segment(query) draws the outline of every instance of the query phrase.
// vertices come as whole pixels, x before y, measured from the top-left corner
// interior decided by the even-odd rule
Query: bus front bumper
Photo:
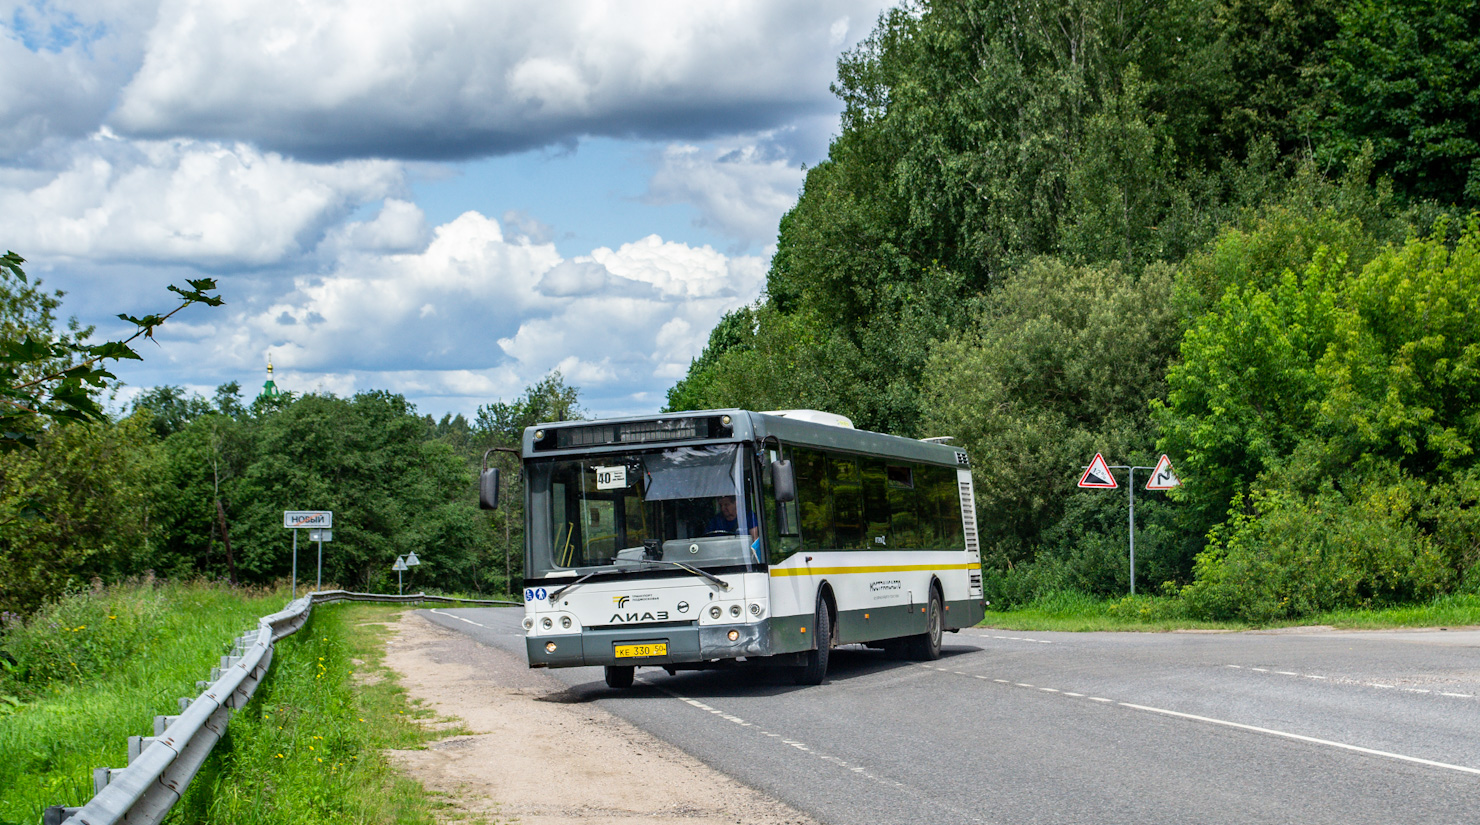
[[[770,655],[770,632],[767,620],[755,623],[747,624],[645,628],[639,625],[616,628],[588,629],[580,633],[563,635],[527,636],[525,645],[531,668],[620,665],[651,666]],[[666,655],[642,657],[617,657],[617,646],[666,644]],[[728,638],[732,630],[738,632],[735,641]]]

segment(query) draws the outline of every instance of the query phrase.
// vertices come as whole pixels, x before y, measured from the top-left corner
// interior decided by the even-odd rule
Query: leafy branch
[[[58,424],[99,422],[107,416],[94,394],[117,377],[104,367],[108,361],[143,360],[131,345],[140,338],[152,340],[156,329],[183,309],[197,303],[214,307],[223,304],[221,297],[211,294],[217,287],[214,279],[186,279],[188,288],[172,285],[167,288],[181,297],[181,303],[168,312],[137,317],[126,314],[116,316],[136,326],[133,334],[122,340],[89,345],[63,339],[55,341],[28,335],[22,340],[0,340],[0,453],[35,445],[35,435],[47,422]],[[11,251],[0,257],[0,277],[27,282],[22,257]]]

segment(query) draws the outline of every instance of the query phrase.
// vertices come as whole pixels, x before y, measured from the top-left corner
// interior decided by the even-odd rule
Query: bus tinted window
[[[922,547],[918,525],[918,497],[912,468],[907,466],[888,465],[886,469],[887,479],[887,495],[891,526],[890,547],[902,549],[916,549]]]
[[[809,550],[829,549],[836,546],[832,526],[832,498],[827,479],[827,460],[821,453],[804,449],[794,449],[789,452],[794,465],[797,484],[797,502],[800,512],[802,548]]]
[[[831,549],[863,549],[866,545],[861,476],[857,460],[851,456],[829,455],[827,459],[828,469],[828,483],[831,488],[833,503],[833,519],[834,543]]]
[[[796,447],[786,449],[793,464],[797,480],[796,525],[790,529],[800,531],[800,540],[772,541],[772,563],[779,563],[797,550],[920,549],[962,549],[963,541],[957,472],[953,467],[919,464],[893,459],[861,457]],[[774,502],[768,503],[768,526],[771,537],[780,537]]]
[[[886,481],[885,463],[883,459],[861,459],[864,517],[866,526],[865,549],[889,549],[896,546],[891,536],[890,512]]]

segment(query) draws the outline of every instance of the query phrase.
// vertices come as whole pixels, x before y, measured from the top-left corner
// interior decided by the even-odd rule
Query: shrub
[[[1191,615],[1212,619],[1237,619],[1261,623],[1337,609],[1379,607],[1431,598],[1443,591],[1450,574],[1428,536],[1402,518],[1402,511],[1386,499],[1392,489],[1370,490],[1353,502],[1327,485],[1315,497],[1270,490],[1255,493],[1247,510],[1239,496],[1228,521],[1211,531],[1208,548],[1195,560],[1195,582],[1181,590]]]

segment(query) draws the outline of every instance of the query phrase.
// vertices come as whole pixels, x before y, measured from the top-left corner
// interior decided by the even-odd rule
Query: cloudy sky
[[[145,361],[116,369],[128,390],[173,383],[206,394],[231,379],[255,395],[270,352],[281,388],[346,394],[369,388],[403,392],[424,413],[473,412],[481,403],[513,398],[552,369],[560,369],[596,415],[656,411],[722,313],[759,297],[781,214],[795,202],[805,166],[819,162],[837,128],[838,103],[828,91],[838,56],[868,34],[886,3],[879,0],[685,0],[420,0],[0,0],[0,245],[28,258],[27,272],[68,293],[62,309],[110,338],[128,331],[114,316],[169,308],[168,284],[203,276],[218,278],[226,307],[192,307],[160,329],[160,344],[141,347]]]

